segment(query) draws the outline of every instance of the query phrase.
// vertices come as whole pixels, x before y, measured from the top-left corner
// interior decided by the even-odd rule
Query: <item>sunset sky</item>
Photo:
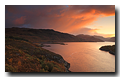
[[[75,35],[80,34],[93,35],[97,35],[107,37],[111,37],[115,36],[115,6],[113,5],[6,5],[5,8],[5,26],[6,28],[15,27],[35,28],[36,29],[53,29],[56,31],[58,31]]]

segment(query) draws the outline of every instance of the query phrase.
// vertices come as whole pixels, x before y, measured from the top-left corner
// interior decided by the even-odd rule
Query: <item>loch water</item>
[[[69,63],[70,63],[70,67],[69,70],[73,72],[115,72],[115,55],[113,55],[108,52],[99,50],[100,47],[106,45],[113,45],[116,43],[114,42],[63,42],[68,45],[52,44],[45,44],[48,45],[52,46],[50,47],[42,47],[45,49],[49,50],[53,52],[61,55],[64,59],[65,60]]]

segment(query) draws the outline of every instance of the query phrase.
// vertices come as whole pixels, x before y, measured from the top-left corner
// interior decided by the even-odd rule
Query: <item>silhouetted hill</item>
[[[93,37],[100,39],[104,41],[115,42],[115,37],[113,37],[105,38],[101,36],[96,36],[96,35]]]
[[[78,37],[80,39],[82,40],[80,41],[91,42],[103,42],[103,40],[99,39],[89,35],[80,34],[80,35],[75,36]]]
[[[111,42],[115,42],[115,37],[111,37],[110,40]]]
[[[63,33],[61,32],[55,31],[52,29],[37,29],[23,28],[6,28],[5,31],[5,37],[8,38],[6,37],[11,37],[12,36],[13,37],[14,35],[14,38],[23,38],[29,41],[34,42],[83,42],[81,41],[85,42],[83,41],[98,42],[102,42],[102,40],[98,39],[95,38],[90,36],[85,37],[81,36],[83,37],[79,36],[75,36],[67,33]]]

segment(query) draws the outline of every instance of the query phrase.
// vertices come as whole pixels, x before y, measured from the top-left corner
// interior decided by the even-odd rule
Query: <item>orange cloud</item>
[[[72,34],[79,30],[81,28],[88,26],[94,22],[95,21],[101,16],[105,17],[106,16],[114,16],[115,14],[115,6],[113,5],[87,5],[69,5],[69,7],[68,7],[61,5],[34,5],[29,6],[25,5],[18,6],[14,5],[10,6],[6,5],[5,9],[6,11],[6,27],[13,26],[23,26],[25,24],[30,24],[32,28],[39,28],[37,29],[43,28],[47,28],[47,29],[51,28],[55,30],[64,32],[68,33],[72,33]],[[94,32],[92,29],[91,32]],[[14,22],[11,22],[12,21]],[[9,25],[10,24],[12,25]]]
[[[79,29],[87,26],[91,24],[92,24],[92,22],[96,20],[96,17],[92,17],[94,18],[87,18],[83,20],[81,19],[83,18],[79,19],[74,19],[75,22],[72,24],[74,25],[68,26],[69,27],[65,29],[65,32],[72,33],[73,33],[77,30],[79,30]]]
[[[68,22],[61,27],[67,26],[67,27],[65,30],[63,27],[64,31],[65,32],[69,32],[67,33],[71,32],[71,33],[78,29],[82,27],[87,26],[96,20],[97,20],[98,17],[102,15],[104,16],[108,16],[115,15],[115,8],[113,5],[111,9],[110,7],[112,6],[100,6],[96,8],[96,6],[92,6],[84,8],[81,8],[85,6],[78,6],[80,7],[73,6],[69,6],[70,8],[65,10],[65,9],[61,11],[61,14],[62,18],[66,19],[67,21],[67,18],[71,19],[73,19],[71,20],[75,22]],[[64,21],[65,22],[60,22],[62,23],[66,22]]]
[[[98,30],[100,29],[92,29],[88,32],[94,33]]]
[[[97,30],[100,30],[98,29],[94,29],[83,27],[85,28],[80,28],[80,29],[74,32],[74,34],[78,35],[79,34],[92,35],[93,36],[94,35],[106,37],[115,37],[115,34],[102,34],[97,32]]]
[[[107,38],[108,37],[115,37],[115,34],[99,34],[99,35]]]
[[[21,25],[25,23],[26,17],[27,16],[23,16],[13,21],[15,25]]]

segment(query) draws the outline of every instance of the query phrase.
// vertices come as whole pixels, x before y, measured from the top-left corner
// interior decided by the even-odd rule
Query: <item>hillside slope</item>
[[[102,40],[94,38],[92,36],[91,40],[90,37],[80,37],[69,34],[56,31],[55,31],[51,29],[36,29],[22,28],[6,28],[5,31],[5,36],[8,37],[14,36],[15,37],[20,37],[32,42],[79,42],[84,41],[82,42],[87,41],[89,41],[92,42],[90,41],[95,42],[104,42]]]
[[[70,66],[70,64],[65,61],[62,57],[62,56],[59,55],[44,49],[30,42],[25,40],[26,39],[13,37],[12,38],[6,37],[5,40],[5,72],[69,72],[69,70],[68,70]]]

